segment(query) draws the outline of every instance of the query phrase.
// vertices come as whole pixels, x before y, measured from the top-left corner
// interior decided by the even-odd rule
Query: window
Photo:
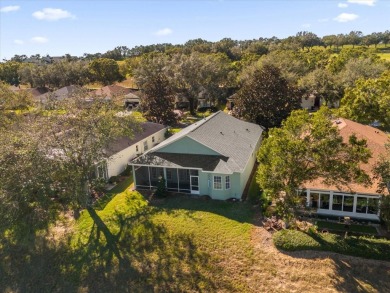
[[[330,195],[328,194],[320,194],[320,208],[323,209],[329,209],[329,201]]]
[[[153,135],[152,137],[152,143],[156,142],[155,141],[155,139]]]
[[[139,148],[137,144],[136,146],[136,152],[140,151],[139,150]]]
[[[332,210],[340,210],[340,211],[342,210],[343,196],[344,195],[333,195],[333,201]]]
[[[223,189],[222,188],[222,177],[220,176],[214,176],[214,189],[219,190]]]
[[[230,176],[226,176],[225,179],[225,187],[226,189],[230,189]]]
[[[144,151],[147,151],[148,149],[148,143],[146,139],[143,143],[144,145]]]
[[[348,212],[352,212],[353,210],[354,197],[352,196],[350,196],[344,195],[343,210],[344,211]]]

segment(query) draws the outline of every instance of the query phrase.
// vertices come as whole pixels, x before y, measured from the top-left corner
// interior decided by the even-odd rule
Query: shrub
[[[158,182],[156,191],[155,192],[155,196],[158,197],[165,197],[167,196],[167,192],[165,182],[166,182],[165,179],[166,178],[160,177]]]

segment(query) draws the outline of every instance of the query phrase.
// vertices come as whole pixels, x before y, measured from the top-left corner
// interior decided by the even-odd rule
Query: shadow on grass
[[[150,203],[154,206],[164,210],[168,215],[175,216],[175,211],[180,210],[186,214],[190,218],[196,219],[192,216],[194,212],[200,211],[213,213],[241,223],[253,223],[253,217],[255,210],[249,202],[234,202],[217,200],[184,194],[172,194],[165,198],[161,199],[155,199]]]
[[[307,239],[300,244],[296,237],[293,241],[294,242],[291,246],[281,245],[276,245],[280,252],[295,258],[311,259],[328,258],[332,260],[334,265],[334,274],[336,277],[333,282],[337,291],[342,292],[390,292],[390,263],[382,260],[390,261],[390,245],[382,243],[373,243],[368,239],[353,237],[344,238],[336,235],[331,239],[325,239],[322,235],[312,232],[302,233]],[[283,250],[284,246],[288,250]],[[356,258],[355,256],[366,258]]]
[[[90,231],[86,231],[86,239],[75,239],[70,237],[60,242],[55,242],[48,239],[47,235],[36,237],[34,242],[27,245],[20,245],[10,240],[2,239],[0,249],[0,292],[8,292],[123,292],[150,292],[217,291],[232,291],[231,285],[227,282],[218,281],[218,276],[223,270],[214,263],[210,255],[200,250],[189,234],[171,233],[163,226],[155,223],[150,219],[154,209],[147,208],[133,216],[127,217],[120,214],[113,215],[109,220],[102,220],[94,209],[87,210],[94,221]]]

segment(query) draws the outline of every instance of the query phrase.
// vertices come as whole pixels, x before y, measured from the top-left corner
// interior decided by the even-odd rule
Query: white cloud
[[[348,3],[358,4],[361,5],[374,6],[376,1],[378,0],[347,0]]]
[[[310,28],[311,26],[311,24],[309,23],[304,23],[306,24],[302,24],[301,27],[304,28]]]
[[[15,39],[14,42],[15,44],[22,45],[24,44],[24,41],[19,39]]]
[[[38,37],[40,36],[31,38],[31,42],[33,43],[37,43],[41,44],[49,42],[48,41],[48,39],[44,37]]]
[[[349,13],[342,13],[333,19],[338,22],[347,22],[355,20],[359,17],[358,15]]]
[[[340,8],[344,8],[348,7],[348,4],[346,3],[338,3],[338,7]]]
[[[0,8],[0,12],[9,12],[16,11],[20,9],[20,6],[5,6]]]
[[[67,18],[71,18],[73,19],[76,17],[69,12],[65,10],[52,8],[44,8],[43,10],[37,11],[32,14],[33,16],[34,17],[39,20],[43,20],[54,21]]]
[[[155,35],[160,36],[164,36],[172,34],[174,32],[169,28],[165,28],[161,29],[156,32],[155,31]]]

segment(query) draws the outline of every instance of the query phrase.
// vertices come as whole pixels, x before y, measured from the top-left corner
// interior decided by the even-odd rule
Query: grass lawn
[[[375,227],[366,225],[361,225],[351,224],[348,229],[346,229],[344,224],[337,223],[324,221],[317,221],[316,224],[320,230],[323,229],[327,229],[333,231],[342,232],[346,232],[346,231],[359,233],[377,235],[378,233]]]
[[[125,178],[124,180],[120,182],[114,187],[110,190],[105,193],[101,198],[99,198],[94,205],[95,209],[97,209],[102,210],[114,196],[125,191],[132,186],[133,182],[133,177],[131,174],[130,176]]]
[[[304,232],[292,230],[281,230],[274,234],[273,239],[275,246],[280,249],[289,251],[304,250],[310,250],[329,251],[349,255],[382,260],[390,260],[390,240],[377,239],[364,237],[356,237],[350,236],[346,238],[335,234],[327,233],[318,233],[310,231],[306,233]]]

